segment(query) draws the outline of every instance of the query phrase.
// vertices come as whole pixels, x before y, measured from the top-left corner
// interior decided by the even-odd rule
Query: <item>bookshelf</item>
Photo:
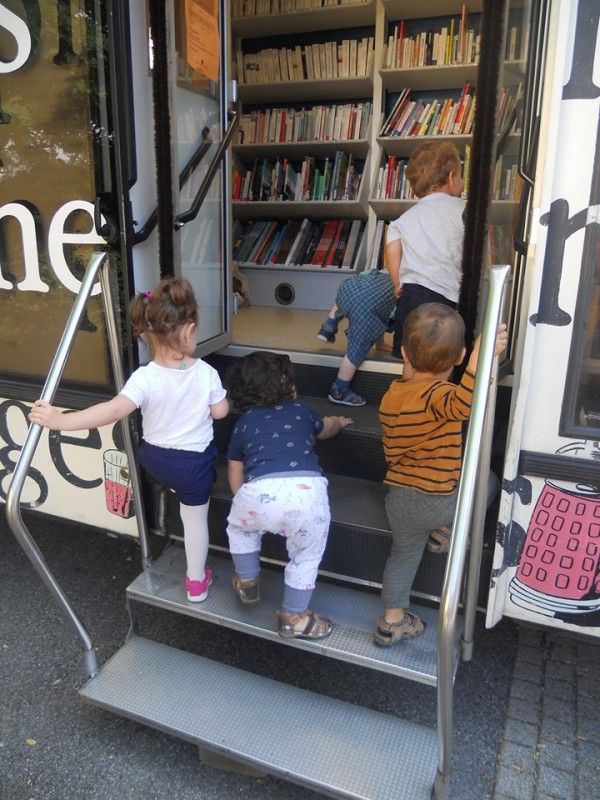
[[[356,201],[276,200],[233,201],[233,217],[244,226],[251,220],[361,220],[366,224],[352,270],[319,269],[313,265],[260,265],[244,262],[239,263],[251,282],[260,274],[260,290],[255,300],[259,305],[268,293],[268,281],[302,279],[302,303],[327,291],[327,303],[305,307],[327,308],[333,296],[323,283],[338,282],[350,272],[360,270],[373,264],[372,252],[381,229],[377,221],[392,221],[417,201],[376,198],[379,169],[390,156],[408,159],[418,144],[427,140],[454,142],[463,158],[472,138],[470,133],[399,136],[381,135],[382,126],[397,96],[406,88],[427,99],[460,98],[467,83],[471,94],[477,95],[477,33],[483,0],[468,0],[462,29],[472,28],[470,55],[458,39],[462,3],[451,0],[373,0],[313,8],[301,7],[332,0],[234,0],[231,27],[234,53],[255,54],[279,48],[316,47],[318,42],[373,36],[374,53],[366,75],[322,78],[309,77],[306,51],[301,58],[304,78],[285,81],[263,80],[258,83],[238,83],[238,95],[244,113],[285,104],[298,106],[372,101],[370,124],[362,138],[325,141],[276,141],[233,144],[234,161],[248,165],[260,158],[301,160],[308,156],[325,159],[340,149],[365,162]],[[403,20],[413,36],[425,29],[448,25],[451,19],[456,40],[455,52],[465,56],[465,63],[437,63],[398,68],[386,66],[390,36]],[[503,68],[503,86],[515,93],[524,79],[524,40],[518,33],[509,58],[508,46]],[[496,199],[491,202],[487,222],[492,225],[511,225],[517,212],[519,200]],[[505,139],[504,158],[516,157],[520,135],[511,131]],[[513,7],[525,6],[525,0],[516,0]],[[250,9],[262,11],[243,16]],[[234,56],[238,72],[240,59]],[[311,280],[315,290],[308,290]]]

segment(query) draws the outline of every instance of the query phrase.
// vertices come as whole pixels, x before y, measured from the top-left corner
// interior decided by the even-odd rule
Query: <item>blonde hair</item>
[[[403,331],[403,348],[408,359],[415,370],[435,374],[442,374],[455,365],[460,357],[464,346],[465,327],[463,319],[457,311],[441,303],[426,303],[414,309],[408,314]]]
[[[455,145],[448,142],[426,142],[417,146],[409,160],[406,169],[406,176],[415,194],[420,198],[431,192],[437,187],[444,186],[451,172],[460,173],[461,167],[459,153]]]
[[[188,323],[198,324],[198,307],[193,288],[186,278],[165,278],[158,283],[153,291],[140,293],[133,297],[129,306],[129,311],[133,334],[136,338],[146,335],[153,354],[155,349],[154,344],[158,343],[172,347],[177,346],[181,328]]]

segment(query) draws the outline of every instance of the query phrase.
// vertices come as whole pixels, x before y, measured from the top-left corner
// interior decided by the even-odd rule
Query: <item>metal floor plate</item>
[[[327,474],[328,484],[328,492],[332,522],[370,530],[375,530],[389,534],[390,530],[385,509],[384,501],[388,487],[381,483],[334,474]],[[231,501],[232,496],[227,476],[227,463],[225,459],[218,459],[216,464],[217,472],[217,478],[212,496]]]
[[[436,770],[437,739],[435,730],[265,678],[139,637],[132,637],[81,690],[82,697],[93,704],[211,749],[335,798],[356,798],[362,800],[429,800]]]
[[[411,607],[426,623],[425,634],[385,649],[372,642],[372,633],[375,621],[381,613],[381,602],[377,595],[321,582],[317,586],[310,605],[314,610],[332,619],[335,624],[332,634],[324,640],[281,639],[276,630],[276,612],[279,607],[283,590],[283,574],[273,570],[263,569],[261,575],[261,602],[248,606],[240,602],[232,587],[233,565],[231,560],[211,554],[208,561],[215,575],[207,599],[199,603],[188,602],[184,587],[185,561],[183,548],[172,546],[128,587],[126,595],[133,600],[198,618],[264,638],[434,686],[437,681],[437,610],[424,607]],[[455,667],[458,661],[457,645]]]

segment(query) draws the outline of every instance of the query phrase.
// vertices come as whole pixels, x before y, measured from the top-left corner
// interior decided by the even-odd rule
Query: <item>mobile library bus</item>
[[[355,3],[201,0],[0,0],[0,490],[10,527],[81,638],[88,681],[80,691],[86,700],[335,797],[445,799],[452,761],[452,684],[459,660],[472,658],[475,610],[484,608],[490,628],[504,616],[593,637],[600,636],[600,75],[597,56],[600,8],[595,0],[471,0],[367,0]],[[378,400],[403,365],[385,356],[371,356],[355,378],[368,403],[353,412],[356,423],[320,454],[330,485],[332,524],[315,604],[337,623],[333,636],[321,643],[279,640],[271,620],[277,601],[269,581],[285,558],[276,541],[265,543],[265,601],[257,611],[233,603],[224,526],[231,498],[221,464],[211,503],[211,559],[216,579],[207,602],[193,606],[185,598],[177,502],[137,470],[135,452],[139,431],[134,422],[81,433],[44,432],[26,422],[29,409],[40,394],[68,410],[107,398],[148,354],[134,346],[125,313],[131,294],[150,289],[161,275],[182,274],[193,283],[202,309],[197,353],[221,370],[257,346],[290,353],[301,390],[318,411],[344,351],[317,343],[314,334],[341,278],[380,262],[384,227],[413,201],[401,188],[401,163],[423,136],[455,141],[464,159],[468,189],[460,308],[469,335],[483,327],[483,347],[449,556],[425,555],[414,589],[427,634],[390,652],[372,644],[370,630],[390,538],[383,506],[383,462],[377,418]],[[175,612],[438,688],[438,731],[243,672],[151,641],[138,634],[137,611],[143,605]],[[23,524],[21,509],[75,521],[91,532],[139,538],[142,573],[126,591],[132,631],[122,648],[102,667],[96,663],[93,643]],[[510,325],[510,351],[498,366],[492,359],[493,332],[500,314]],[[490,463],[502,476],[502,495],[486,516],[482,482]],[[393,117],[412,91],[421,112],[408,129]],[[177,692],[190,686],[210,686],[191,716]],[[307,256],[307,231],[325,254],[320,262]],[[230,422],[216,425],[216,443],[224,454]],[[169,544],[153,561],[148,541],[157,536]],[[266,737],[246,736],[258,718]],[[308,717],[319,730],[318,740],[307,736]],[[362,744],[346,769],[353,740]]]

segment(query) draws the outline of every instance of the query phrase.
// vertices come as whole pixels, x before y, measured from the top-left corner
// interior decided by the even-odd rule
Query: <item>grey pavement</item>
[[[0,799],[5,800],[116,800],[140,795],[146,800],[208,800],[251,796],[255,800],[315,800],[320,795],[270,776],[257,778],[219,770],[200,761],[193,745],[82,703],[76,691],[85,681],[80,645],[66,620],[8,531],[2,513],[0,524]],[[593,715],[598,686],[599,647],[523,630],[507,619],[490,632],[478,621],[474,661],[459,666],[455,696],[455,751],[450,800],[543,800],[547,797],[586,800],[600,797],[598,774],[598,721]],[[223,662],[431,726],[435,725],[435,692],[428,687],[327,659],[186,618],[150,612],[144,622],[152,636]],[[139,571],[139,552],[134,543],[32,514],[24,516],[40,548],[94,639],[100,664],[122,644],[128,628],[124,591]],[[210,687],[198,687],[197,703]],[[534,786],[537,794],[523,794]]]
[[[495,800],[598,800],[600,796],[600,723],[598,698],[600,694],[600,646],[592,641],[560,635],[556,632],[520,628],[507,709],[503,741],[498,762]]]

